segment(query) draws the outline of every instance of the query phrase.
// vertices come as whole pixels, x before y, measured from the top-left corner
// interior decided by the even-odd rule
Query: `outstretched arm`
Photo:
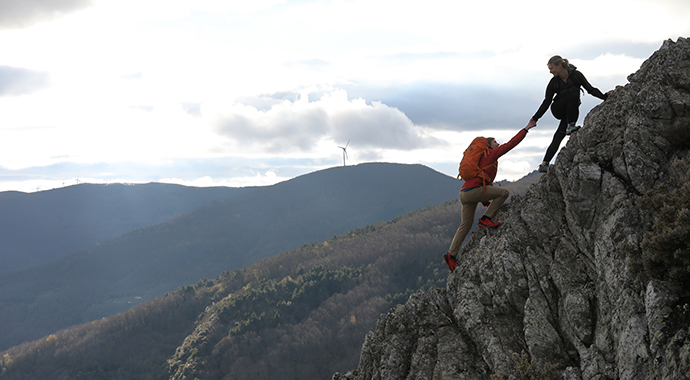
[[[545,97],[539,108],[532,118],[533,119],[535,126],[538,119],[540,118],[545,114],[553,100],[555,93],[555,89],[553,83],[553,78],[547,85],[545,93]]]
[[[576,74],[581,84],[585,89],[588,93],[594,96],[603,100],[606,100],[610,91],[605,94],[603,93],[598,89],[592,86],[587,80],[581,72],[577,71],[576,70]]]
[[[489,156],[492,160],[492,161],[496,160],[500,157],[505,154],[519,144],[523,140],[529,130],[535,126],[530,126],[529,124],[521,129],[511,140],[506,143],[500,145],[494,149],[490,149]]]

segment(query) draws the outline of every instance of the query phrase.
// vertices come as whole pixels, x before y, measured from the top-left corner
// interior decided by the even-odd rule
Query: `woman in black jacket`
[[[547,85],[545,98],[538,110],[530,120],[528,125],[535,126],[539,118],[543,116],[550,104],[552,113],[556,119],[560,120],[558,128],[554,135],[553,139],[545,154],[544,160],[539,167],[539,172],[544,172],[548,170],[549,163],[557,151],[564,137],[578,130],[581,126],[576,126],[576,122],[579,116],[580,93],[583,86],[588,93],[603,100],[607,98],[610,91],[605,94],[590,84],[582,73],[578,71],[574,65],[569,64],[568,60],[556,55],[549,60],[547,65],[553,77]]]

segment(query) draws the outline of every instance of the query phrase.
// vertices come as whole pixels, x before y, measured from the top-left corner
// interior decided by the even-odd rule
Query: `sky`
[[[342,147],[347,146],[346,165],[374,162],[421,164],[455,178],[462,153],[475,136],[495,137],[502,144],[525,126],[542,101],[550,76],[546,63],[556,53],[568,59],[603,93],[622,85],[665,40],[690,37],[690,3],[686,0],[585,0],[577,2],[495,0],[491,2],[455,0],[337,0],[331,1],[283,0],[0,0],[0,191],[36,192],[82,183],[173,183],[191,186],[262,186],[344,164]],[[497,179],[517,180],[537,168],[558,124],[549,111],[519,146],[500,159]],[[583,95],[579,124],[601,100],[587,94]]]

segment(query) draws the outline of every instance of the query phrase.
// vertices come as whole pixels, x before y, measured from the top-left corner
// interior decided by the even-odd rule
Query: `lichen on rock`
[[[678,159],[690,165],[690,39],[680,38],[675,42],[668,40],[621,86],[587,115],[581,129],[571,136],[547,174],[523,196],[513,198],[499,213],[500,229],[476,232],[463,249],[456,271],[449,275],[446,289],[418,292],[405,304],[382,316],[376,328],[365,340],[358,369],[332,377],[339,380],[400,379],[490,379],[498,374],[517,375],[514,356],[524,351],[535,368],[553,364],[562,378],[574,380],[633,379],[688,379],[690,375],[690,333],[685,315],[690,313],[681,301],[687,296],[663,279],[645,277],[632,257],[644,255],[643,239],[651,227],[649,210],[641,209],[637,201],[649,191],[670,181],[670,162]]]

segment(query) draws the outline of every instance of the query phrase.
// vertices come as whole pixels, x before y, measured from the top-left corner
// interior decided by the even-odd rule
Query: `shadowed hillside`
[[[357,229],[324,242],[308,244],[292,251],[264,259],[246,268],[220,274],[213,280],[200,281],[120,314],[67,329],[1,353],[2,372],[0,379],[139,379],[198,378],[219,379],[226,375],[236,379],[275,379],[278,371],[281,379],[318,379],[356,364],[365,333],[372,328],[379,315],[393,305],[402,302],[416,289],[444,285],[447,271],[440,255],[447,247],[457,224],[461,204],[456,200],[410,213],[391,222],[383,222]]]
[[[448,271],[440,256],[447,248],[460,219],[460,204],[456,199],[443,204],[411,212],[392,221],[370,224],[325,241],[306,244],[297,249],[261,260],[243,269],[223,272],[213,280],[203,280],[117,315],[60,331],[33,342],[20,345],[0,354],[0,363],[4,371],[0,379],[86,378],[91,379],[138,379],[199,378],[274,379],[279,370],[283,379],[319,379],[328,377],[333,371],[349,368],[356,363],[365,332],[371,329],[379,315],[393,305],[403,302],[417,289],[443,286]],[[524,188],[521,181],[505,185]],[[456,193],[460,183],[454,181]]]
[[[116,184],[106,185],[83,184],[34,193],[0,192],[0,268],[0,272],[33,266],[114,238],[133,230],[163,222],[208,203],[226,199],[253,189],[220,187],[204,188],[188,187],[170,184],[150,183],[135,185]]]
[[[452,379],[507,380],[511,379],[578,380],[630,379],[690,380],[690,148],[690,39],[680,38],[675,42],[668,40],[621,86],[587,115],[581,129],[570,137],[546,175],[523,196],[514,198],[499,215],[500,228],[475,234],[461,252],[461,263],[449,277],[445,288],[417,292],[403,305],[392,309],[378,320],[376,329],[367,334],[357,369],[333,376],[333,380],[408,379]]]
[[[211,278],[223,271],[241,268],[263,258],[379,221],[389,220],[406,212],[456,198],[460,182],[421,165],[365,164],[356,166],[338,167],[302,176],[273,186],[257,188],[222,202],[213,202],[164,223],[136,230],[120,237],[35,267],[0,274],[0,349],[46,335],[66,327],[111,315],[200,279]]]

